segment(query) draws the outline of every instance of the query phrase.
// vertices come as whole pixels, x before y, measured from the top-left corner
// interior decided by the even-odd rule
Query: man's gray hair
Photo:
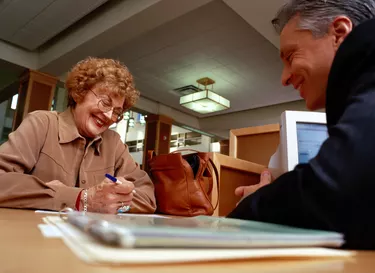
[[[337,16],[346,16],[351,20],[354,27],[367,20],[375,17],[375,0],[289,0],[278,12],[275,19],[271,21],[279,35],[285,26],[294,16],[299,15],[300,17],[299,27],[306,30],[310,30],[315,37],[321,37],[328,33],[329,26]]]

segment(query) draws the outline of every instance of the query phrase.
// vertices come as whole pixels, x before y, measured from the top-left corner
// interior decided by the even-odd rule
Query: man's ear
[[[330,34],[334,37],[333,44],[334,42],[334,47],[337,51],[338,48],[345,39],[350,32],[352,31],[353,27],[352,21],[347,17],[345,16],[337,16],[331,24],[329,28],[329,34]]]

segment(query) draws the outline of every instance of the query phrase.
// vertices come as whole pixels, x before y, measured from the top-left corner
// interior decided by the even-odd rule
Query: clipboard
[[[93,238],[102,244],[113,247],[124,248],[217,248],[229,249],[278,248],[305,247],[339,247],[344,243],[343,234],[333,232],[303,229],[266,223],[207,216],[199,216],[187,218],[163,218],[151,215],[143,216],[129,214],[119,215],[110,215],[72,211],[60,216],[66,222]]]

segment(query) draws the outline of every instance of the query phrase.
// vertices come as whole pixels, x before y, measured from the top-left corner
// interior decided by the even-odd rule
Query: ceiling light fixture
[[[183,96],[180,99],[180,105],[185,107],[196,112],[203,114],[215,112],[224,110],[230,108],[230,101],[219,95],[213,92],[213,85],[215,81],[207,77],[197,80],[198,86],[203,85],[203,91],[199,91],[194,93]],[[207,86],[211,85],[210,90]]]

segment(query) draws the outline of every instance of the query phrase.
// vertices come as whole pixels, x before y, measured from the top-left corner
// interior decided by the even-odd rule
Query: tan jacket
[[[140,213],[153,213],[156,207],[153,185],[148,175],[142,171],[132,158],[128,151],[127,146],[122,143],[118,134],[112,130],[108,130],[88,144],[86,148],[86,139],[79,135],[70,107],[65,112],[60,113],[45,111],[36,111],[27,116],[17,130],[10,134],[7,142],[0,146],[0,207],[60,210],[66,206],[74,208],[79,192],[84,188],[89,188],[102,182],[106,173],[116,176],[121,176],[135,184],[136,193],[134,195],[131,212]],[[68,186],[66,187],[47,186],[46,182],[58,180]]]

